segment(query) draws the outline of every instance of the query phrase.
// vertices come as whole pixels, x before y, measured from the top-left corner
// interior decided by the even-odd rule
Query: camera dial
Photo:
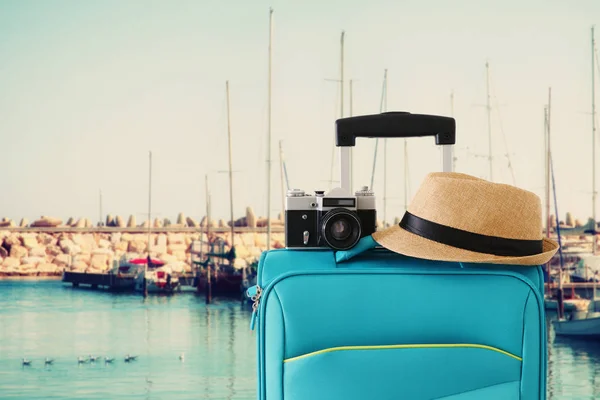
[[[305,191],[300,189],[289,189],[287,192],[287,196],[290,197],[301,197],[305,195]]]

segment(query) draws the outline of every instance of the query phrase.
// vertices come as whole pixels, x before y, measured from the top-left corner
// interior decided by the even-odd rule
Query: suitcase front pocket
[[[283,368],[284,399],[399,399],[443,399],[464,400],[478,398],[482,394],[487,399],[518,399],[520,374],[522,361],[520,357],[497,348],[478,344],[410,344],[412,345],[348,346],[325,349],[285,360]]]

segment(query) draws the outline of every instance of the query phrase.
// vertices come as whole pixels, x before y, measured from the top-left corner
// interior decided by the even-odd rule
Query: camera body
[[[376,229],[376,200],[374,194],[365,186],[353,196],[340,188],[335,188],[326,194],[322,191],[315,191],[315,195],[310,195],[299,189],[288,190],[285,205],[285,239],[286,247],[290,249],[302,249],[331,248],[335,250],[346,250],[354,246],[362,237],[372,234]]]

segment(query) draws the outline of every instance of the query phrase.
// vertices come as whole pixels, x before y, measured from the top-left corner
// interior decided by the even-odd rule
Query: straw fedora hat
[[[555,241],[543,237],[541,201],[537,195],[510,185],[494,183],[468,175],[459,173],[432,173],[426,176],[399,224],[372,234],[373,239],[382,246],[394,252],[413,257],[433,260],[478,263],[529,265],[541,265],[549,261],[559,248]]]

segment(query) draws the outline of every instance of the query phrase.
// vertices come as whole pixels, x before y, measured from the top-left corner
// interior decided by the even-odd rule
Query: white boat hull
[[[578,338],[600,339],[600,315],[595,317],[592,317],[579,319],[567,320],[558,321],[558,320],[553,321],[554,330],[556,335],[565,336],[580,337]]]
[[[563,301],[564,309],[566,311],[587,311],[590,301],[591,300],[583,299],[567,299]],[[558,310],[558,304],[557,300],[553,299],[545,299],[545,310]]]

